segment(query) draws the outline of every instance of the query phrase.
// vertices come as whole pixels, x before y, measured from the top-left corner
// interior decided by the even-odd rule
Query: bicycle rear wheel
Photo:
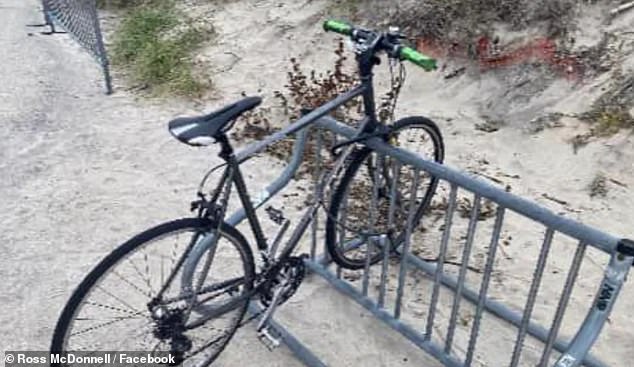
[[[390,225],[394,232],[391,237],[393,246],[397,246],[404,240],[408,213],[412,199],[415,200],[414,226],[418,223],[429,205],[437,187],[438,179],[422,171],[419,183],[413,198],[410,192],[415,169],[411,166],[401,165],[397,173],[394,167],[398,162],[390,157],[380,155],[366,147],[352,153],[349,164],[332,194],[326,224],[326,244],[330,255],[337,264],[344,268],[354,270],[363,268],[368,260],[370,264],[374,264],[382,259],[382,252],[378,246],[372,245],[379,243],[377,237],[381,234],[387,234]],[[440,131],[434,122],[424,117],[417,116],[398,119],[392,126],[393,134],[389,143],[419,154],[422,158],[442,163],[444,157],[444,145]],[[393,223],[388,223],[393,182],[397,175],[393,213]]]
[[[66,305],[56,325],[50,351],[57,353],[83,350],[96,351],[118,351],[177,352],[187,366],[206,366],[215,360],[234,334],[245,314],[254,280],[253,256],[244,237],[234,228],[226,224],[221,225],[217,243],[208,254],[210,261],[206,277],[202,280],[204,260],[194,272],[198,293],[182,288],[179,277],[183,270],[178,265],[188,249],[215,234],[218,226],[207,219],[192,218],[172,221],[143,232],[122,245],[101,261],[79,285]],[[209,309],[222,309],[227,311],[189,330],[186,325],[202,320]]]

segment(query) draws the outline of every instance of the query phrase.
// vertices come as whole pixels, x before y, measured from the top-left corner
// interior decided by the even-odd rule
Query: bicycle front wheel
[[[414,195],[410,191],[415,170],[413,166],[401,165],[394,159],[381,155],[369,148],[365,147],[352,153],[349,164],[332,194],[326,224],[326,245],[331,258],[343,268],[354,270],[363,268],[367,262],[374,264],[382,259],[382,252],[379,246],[373,245],[379,243],[379,236],[390,233],[393,246],[397,246],[403,242],[411,200],[415,200],[413,223],[416,225],[429,205],[437,187],[438,179],[422,171]],[[398,119],[392,126],[392,134],[389,143],[417,154],[423,158],[442,163],[444,158],[444,145],[440,131],[434,122],[424,117],[417,116]]]
[[[50,352],[93,351],[124,351],[169,352],[176,355],[185,366],[207,366],[216,359],[238,328],[247,308],[254,280],[253,256],[244,237],[234,228],[226,224],[220,226],[217,241],[207,254],[194,271],[194,287],[184,290],[180,281],[184,260],[188,250],[217,234],[218,225],[206,219],[191,218],[165,223],[142,233],[123,244],[100,262],[79,285],[64,308],[55,329]],[[213,317],[209,317],[209,311],[223,309]],[[194,322],[199,326],[189,328]]]

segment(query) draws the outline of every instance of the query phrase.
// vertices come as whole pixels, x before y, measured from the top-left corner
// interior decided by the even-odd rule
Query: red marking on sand
[[[545,38],[538,38],[521,45],[506,49],[498,47],[497,43],[484,35],[471,45],[462,45],[454,42],[444,43],[429,39],[418,39],[417,46],[419,50],[433,57],[441,59],[461,59],[476,60],[483,71],[532,62],[537,62],[549,65],[554,70],[568,78],[578,80],[583,76],[583,67],[576,55],[560,51],[555,41]]]

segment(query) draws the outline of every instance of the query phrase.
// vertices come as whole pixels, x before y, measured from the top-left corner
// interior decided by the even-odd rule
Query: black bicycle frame
[[[364,51],[357,54],[360,78],[360,84],[321,106],[307,113],[285,128],[271,135],[265,139],[236,154],[224,133],[216,139],[221,146],[220,157],[228,164],[214,192],[219,193],[229,180],[235,185],[236,189],[256,242],[257,247],[266,262],[270,260],[268,252],[269,247],[257,215],[256,211],[266,200],[253,203],[248,192],[245,181],[239,166],[244,161],[265,148],[304,128],[349,101],[360,96],[363,98],[364,110],[364,116],[357,131],[359,135],[370,133],[377,129],[379,122],[376,117],[373,82],[373,67],[379,64],[379,60],[376,54],[376,49],[381,37],[377,37]],[[275,272],[281,262],[291,255],[319,209],[319,197],[315,202],[304,214],[287,241],[276,262],[267,264],[272,266],[266,272]],[[219,316],[231,310],[236,305],[251,297],[258,292],[258,286],[246,294],[242,295],[202,318],[186,326],[187,329],[195,328],[203,324],[208,320]],[[328,182],[334,178],[335,174],[343,165],[345,161],[345,154],[341,154],[329,174],[323,181]],[[225,218],[217,218],[220,222]],[[184,257],[188,256],[187,252]]]
[[[255,212],[261,203],[252,203],[243,176],[239,167],[243,161],[270,145],[304,128],[349,101],[360,96],[363,98],[364,112],[360,134],[374,131],[379,123],[376,117],[376,108],[374,98],[373,75],[373,67],[379,63],[379,59],[375,54],[376,40],[371,47],[357,55],[361,83],[352,89],[306,114],[290,125],[256,144],[234,156],[233,149],[226,136],[220,137],[221,151],[219,156],[227,162],[227,170],[232,170],[233,174],[229,179],[234,183],[256,242],[257,248],[261,251],[268,250],[268,245],[258,218]],[[290,254],[294,244],[305,231],[317,210],[314,207],[310,215],[306,215],[298,225],[288,242],[290,246],[282,253],[282,257]],[[222,187],[226,180],[221,180],[218,187]]]
[[[360,96],[363,98],[364,110],[365,117],[361,120],[360,134],[374,131],[379,123],[376,117],[373,82],[373,69],[379,62],[376,52],[377,45],[380,39],[375,39],[371,45],[361,52],[356,57],[359,68],[360,84],[330,101],[304,115],[291,124],[257,143],[235,154],[231,145],[226,135],[219,136],[218,141],[221,146],[220,157],[228,163],[215,192],[222,189],[229,179],[235,185],[244,210],[255,238],[258,250],[264,252],[268,250],[268,244],[257,216],[256,211],[264,202],[252,203],[243,176],[239,167],[241,163],[267,147],[306,127],[347,102]],[[313,205],[297,225],[280,257],[282,259],[290,254],[311,222],[318,209],[318,205]],[[194,244],[192,243],[186,250],[170,277],[155,299],[160,299],[164,290],[169,286],[175,274],[179,270]]]
[[[359,69],[360,81],[359,85],[344,93],[332,100],[306,114],[291,124],[255,144],[251,145],[246,149],[239,152],[236,156],[236,161],[240,163],[269,146],[306,127],[347,102],[357,97],[361,96],[363,99],[365,117],[363,121],[364,125],[362,132],[366,133],[375,130],[379,123],[376,117],[376,110],[374,98],[373,73],[373,67],[379,64],[379,60],[376,54],[376,44],[372,44],[374,45],[356,56]]]

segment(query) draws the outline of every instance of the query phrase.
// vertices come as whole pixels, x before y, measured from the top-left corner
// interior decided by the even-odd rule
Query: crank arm
[[[273,315],[278,305],[281,295],[285,288],[284,287],[280,287],[275,290],[275,293],[269,306],[260,320],[257,327],[257,331],[260,332],[266,328],[268,322]]]

